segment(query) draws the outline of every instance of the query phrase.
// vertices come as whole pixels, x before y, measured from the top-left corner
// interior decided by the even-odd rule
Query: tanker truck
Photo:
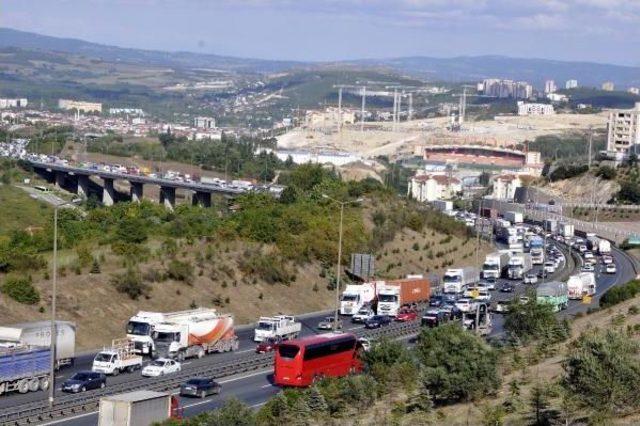
[[[197,309],[174,313],[167,317],[165,322],[156,325],[152,337],[157,356],[174,358],[180,361],[190,357],[201,357],[208,353],[215,352],[225,352],[237,350],[239,343],[238,338],[235,334],[233,317],[229,315],[219,315],[215,309],[200,308]]]
[[[17,346],[34,346],[49,347],[51,344],[51,321],[38,321],[34,322],[22,323],[4,326],[0,326],[0,346],[8,347]],[[56,368],[72,365],[75,357],[75,346],[76,328],[75,323],[64,321],[56,321]]]
[[[596,292],[596,283],[595,274],[592,272],[580,272],[580,273],[570,276],[567,282],[568,298],[576,300],[581,298],[585,295],[593,296]]]
[[[430,299],[430,281],[419,275],[410,276],[404,279],[383,282],[379,282],[377,288],[377,314],[396,317],[401,306],[426,301]]]

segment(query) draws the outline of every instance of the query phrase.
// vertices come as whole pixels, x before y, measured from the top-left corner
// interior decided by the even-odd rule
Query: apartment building
[[[533,88],[529,83],[522,81],[516,82],[512,80],[496,79],[485,79],[482,83],[482,91],[484,95],[493,96],[500,98],[529,99],[533,94]]]
[[[215,129],[216,127],[216,122],[214,118],[210,117],[195,117],[194,120],[194,127],[200,129]]]
[[[25,98],[0,98],[0,109],[15,108],[23,108],[27,106],[29,101]]]
[[[640,154],[640,150],[638,145],[640,145],[640,102],[637,102],[634,108],[629,110],[614,110],[609,113],[607,147],[607,151],[611,153],[615,153],[617,157],[626,157],[632,153],[636,154]]]
[[[65,110],[77,110],[83,112],[95,112],[102,113],[102,104],[100,103],[87,102],[65,99],[59,99],[58,104],[58,108]]]
[[[555,93],[557,90],[557,86],[554,80],[547,80],[545,83],[545,88],[544,90],[545,94]]]
[[[566,89],[574,89],[578,87],[578,81],[574,79],[571,79],[566,81],[565,86]]]
[[[536,103],[527,103],[520,101],[517,103],[518,108],[518,116],[541,115],[551,115],[555,113],[553,105],[548,104]]]
[[[613,91],[615,90],[615,86],[613,82],[609,81],[605,82],[604,82],[601,87],[603,91]]]
[[[462,182],[457,178],[442,174],[430,174],[423,171],[418,173],[410,179],[408,187],[408,195],[420,202],[431,202],[435,200],[449,200],[455,197],[458,193],[462,192]]]
[[[494,178],[493,183],[492,199],[507,201],[513,201],[516,193],[516,189],[522,186],[522,182],[519,176],[512,174],[502,174]]]

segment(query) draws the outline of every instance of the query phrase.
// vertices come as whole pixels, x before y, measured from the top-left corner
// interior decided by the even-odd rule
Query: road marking
[[[256,350],[254,349],[245,349],[247,350],[237,351],[234,353],[244,353]]]
[[[218,383],[222,384],[236,381],[251,377],[252,377],[263,374],[274,371],[271,368],[269,369],[264,369],[257,372],[233,378],[220,381]]]
[[[257,408],[266,404],[269,401],[265,401],[265,402],[258,403],[250,406],[250,408]]]
[[[99,414],[96,410],[92,412],[78,415],[71,417],[66,417],[62,419],[51,421],[52,422],[42,423],[41,426],[43,426],[52,425],[71,421],[77,419],[95,415]]]
[[[268,384],[261,386],[262,389],[272,387],[274,386],[271,384]]]

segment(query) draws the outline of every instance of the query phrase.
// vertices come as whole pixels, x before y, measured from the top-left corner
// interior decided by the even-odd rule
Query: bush
[[[535,295],[530,294],[528,302],[524,304],[518,303],[512,303],[508,312],[505,317],[504,328],[511,337],[525,344],[533,340],[542,339],[550,343],[562,341],[568,338],[570,330],[569,325],[566,321],[561,320],[554,314],[552,306],[548,304],[537,303]]]
[[[291,282],[292,274],[284,260],[279,255],[275,254],[268,255],[263,253],[259,250],[246,250],[239,263],[239,267],[245,274],[258,276],[264,281],[270,284],[288,284]]]
[[[595,174],[605,180],[610,180],[615,179],[616,175],[616,170],[613,168],[609,166],[601,166],[596,172]]]
[[[600,308],[607,308],[622,302],[633,298],[640,293],[640,280],[634,280],[624,284],[612,287],[604,293],[599,302]]]
[[[176,259],[172,259],[169,263],[167,267],[167,276],[171,279],[178,281],[182,281],[188,284],[191,284],[193,280],[193,268],[190,262],[181,261]]]
[[[140,272],[136,269],[132,268],[128,268],[124,273],[117,274],[113,274],[110,281],[114,286],[118,292],[126,294],[133,300],[137,300],[141,296],[147,296],[150,290],[150,286],[144,283],[142,280]]]
[[[33,287],[31,279],[27,278],[10,275],[5,280],[0,289],[2,293],[6,294],[9,297],[20,303],[31,305],[39,303],[40,299],[40,295],[37,289]]]

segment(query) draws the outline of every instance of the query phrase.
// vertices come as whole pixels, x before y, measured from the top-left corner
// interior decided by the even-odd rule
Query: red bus
[[[301,387],[310,386],[316,379],[324,377],[339,377],[362,371],[362,364],[359,358],[359,354],[362,348],[354,334],[330,333],[318,335],[289,341],[279,345],[276,352],[274,368],[274,381],[277,386],[294,386]]]

